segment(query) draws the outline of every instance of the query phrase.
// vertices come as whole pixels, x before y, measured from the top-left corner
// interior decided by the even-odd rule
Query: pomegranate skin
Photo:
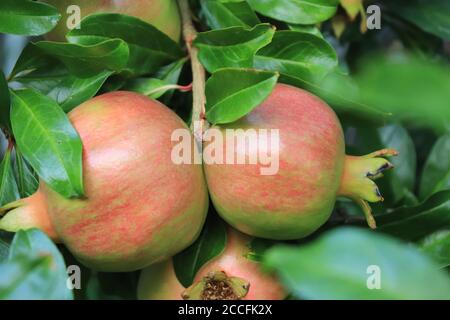
[[[46,0],[44,1],[58,8],[58,10],[62,17],[56,28],[46,35],[46,39],[54,41],[65,41],[65,34],[69,31],[66,25],[66,20],[71,16],[66,12],[69,5],[76,5],[80,7],[81,15],[81,19],[93,13],[118,13],[133,16],[153,25],[166,34],[175,41],[178,41],[181,33],[181,20],[178,7],[175,0]]]
[[[175,129],[186,128],[184,122],[173,112],[161,103],[135,93],[118,91],[101,95],[84,103],[70,112],[69,117],[80,136],[83,143],[83,170],[86,199],[66,199],[42,183],[38,192],[44,194],[50,219],[58,237],[81,262],[94,269],[105,271],[132,271],[169,258],[192,243],[200,232],[207,212],[208,198],[201,165],[175,165],[171,159],[172,146],[171,135]]]
[[[252,238],[228,227],[227,238],[227,244],[224,252],[217,257],[206,263],[197,273],[194,280],[194,285],[209,275],[218,272],[224,272],[229,277],[236,277],[245,281],[249,284],[248,291],[242,300],[283,300],[287,295],[285,291],[275,276],[263,272],[258,263],[247,258],[246,255],[250,252],[249,243]],[[142,271],[138,287],[138,298],[144,300],[180,300],[184,296],[187,300],[185,288],[178,281],[173,268],[172,259],[159,264],[151,266]]]
[[[219,214],[231,225],[244,233],[259,237],[282,240],[297,239],[308,235],[321,226],[329,217],[332,211],[343,173],[345,157],[345,146],[342,128],[337,117],[331,108],[317,97],[301,89],[279,83],[268,98],[250,113],[236,122],[226,125],[214,126],[223,132],[227,129],[279,129],[279,171],[273,175],[261,175],[260,168],[268,166],[257,164],[204,164],[205,174],[212,201]],[[255,147],[251,151],[247,148],[244,153],[250,157],[252,152],[258,152]],[[230,146],[225,142],[224,150],[228,150]],[[234,151],[235,159],[238,151]]]

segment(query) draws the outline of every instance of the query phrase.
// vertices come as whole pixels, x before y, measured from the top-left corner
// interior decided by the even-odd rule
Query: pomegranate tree
[[[262,271],[258,263],[246,257],[250,251],[249,244],[252,238],[228,227],[226,248],[220,255],[203,265],[196,275],[193,283],[188,289],[184,288],[178,280],[175,273],[172,260],[153,265],[142,271],[138,287],[138,299],[161,300],[176,300],[180,299],[193,300],[278,300],[286,298],[286,293],[276,277]]]
[[[136,93],[119,91],[98,96],[82,104],[70,112],[69,117],[80,136],[83,144],[83,163],[86,197],[81,199],[66,199],[42,182],[37,192],[30,197],[10,204],[2,209],[4,216],[0,221],[0,229],[12,231],[34,227],[39,227],[55,240],[64,243],[79,260],[91,268],[103,271],[127,271],[139,269],[153,263],[167,259],[183,249],[195,240],[202,227],[208,207],[208,198],[201,165],[176,165],[171,160],[172,143],[171,135],[174,130],[186,127],[184,122],[173,112],[161,103]]]
[[[63,17],[55,29],[46,35],[49,40],[58,41],[64,41],[66,33],[69,31],[66,25],[67,12],[66,11],[69,6],[76,5],[80,7],[81,18],[94,13],[118,13],[133,16],[153,25],[174,40],[178,41],[181,32],[179,11],[175,0],[46,0],[46,2],[58,8]]]
[[[327,104],[309,92],[288,85],[278,84],[267,99],[246,116],[233,123],[212,127],[221,130],[225,134],[225,129],[279,129],[279,146],[277,150],[269,150],[271,146],[267,144],[268,151],[255,148],[234,148],[233,141],[224,141],[224,151],[234,153],[235,159],[239,152],[245,152],[246,158],[258,158],[257,153],[263,151],[268,153],[279,152],[279,171],[272,175],[261,175],[260,165],[250,164],[205,164],[205,172],[208,186],[212,200],[216,209],[223,218],[235,228],[245,233],[259,237],[283,240],[302,238],[317,230],[330,216],[337,196],[349,197],[358,203],[364,210],[368,224],[375,229],[375,222],[371,214],[368,202],[375,202],[383,200],[379,190],[372,180],[381,176],[381,172],[392,167],[390,162],[379,156],[388,156],[397,154],[395,150],[384,149],[362,157],[346,156],[343,132],[337,116]]]

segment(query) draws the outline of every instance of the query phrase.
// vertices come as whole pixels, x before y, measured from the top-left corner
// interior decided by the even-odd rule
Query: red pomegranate
[[[187,127],[177,115],[161,103],[136,93],[119,91],[98,96],[82,104],[69,113],[69,118],[80,135],[83,145],[83,170],[86,199],[66,199],[41,182],[39,190],[29,198],[20,200],[5,207],[6,214],[0,221],[0,229],[12,231],[34,227],[40,227],[56,240],[63,242],[79,260],[91,268],[103,271],[125,271],[136,270],[169,258],[192,243],[199,233],[205,220],[208,204],[208,197],[201,165],[174,164],[171,159],[173,144],[170,137],[174,130]]]
[[[228,227],[226,248],[222,254],[204,265],[196,274],[193,285],[186,289],[178,282],[171,260],[150,266],[142,271],[138,287],[138,298],[148,300],[177,300],[181,299],[200,300],[278,300],[286,298],[286,293],[275,276],[264,273],[257,262],[251,260],[246,257],[250,251],[249,243],[252,238]]]
[[[257,147],[236,148],[231,140],[225,140],[223,149],[225,154],[231,152],[235,159],[244,155],[247,159],[256,158],[261,151],[269,154],[278,153],[278,171],[271,175],[262,175],[261,170],[265,165],[248,163],[244,164],[205,164],[204,167],[211,198],[217,211],[231,225],[242,232],[259,237],[283,240],[302,238],[310,234],[320,227],[330,216],[337,196],[345,196],[355,200],[363,208],[370,227],[376,227],[367,202],[374,202],[382,200],[379,190],[372,179],[380,177],[381,171],[393,167],[386,159],[377,157],[395,155],[397,151],[385,149],[363,157],[346,156],[343,133],[339,120],[331,108],[317,97],[304,90],[279,83],[269,97],[259,106],[247,115],[234,123],[212,127],[210,130],[220,130],[225,137],[227,129],[279,129],[279,141],[277,149],[271,150],[272,143]],[[241,130],[236,136],[246,135],[245,131]],[[204,144],[207,149],[209,143]]]

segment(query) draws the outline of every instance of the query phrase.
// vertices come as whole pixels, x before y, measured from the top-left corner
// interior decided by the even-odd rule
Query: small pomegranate
[[[179,11],[176,0],[46,0],[44,1],[56,7],[61,14],[62,17],[56,28],[46,35],[46,38],[53,41],[64,41],[66,33],[70,31],[67,26],[67,19],[74,15],[67,12],[70,5],[77,5],[80,9],[81,19],[93,13],[118,13],[133,16],[153,25],[174,40],[178,42],[181,31],[181,21]]]
[[[34,195],[8,205],[1,210],[4,216],[0,221],[0,229],[12,231],[34,227],[39,227],[54,239],[65,244],[78,259],[89,267],[102,271],[128,271],[140,269],[158,261],[166,260],[192,243],[200,232],[205,219],[209,202],[201,165],[175,165],[171,159],[172,144],[171,135],[174,130],[186,127],[183,121],[167,107],[156,101],[135,93],[118,91],[101,95],[82,104],[70,112],[69,117],[80,136],[83,144],[83,170],[86,199],[66,199],[41,182],[39,189]]]
[[[287,85],[279,84],[265,101],[246,116],[233,123],[219,126],[214,126],[209,130],[220,130],[225,137],[227,129],[279,129],[279,142],[276,150],[271,150],[271,143],[256,147],[235,148],[234,141],[225,140],[223,149],[225,154],[231,153],[235,158],[257,159],[260,153],[271,154],[277,152],[279,161],[277,173],[272,175],[262,175],[262,164],[205,164],[204,167],[208,186],[213,204],[220,215],[231,225],[244,233],[258,237],[282,240],[297,239],[307,236],[319,228],[330,216],[337,196],[344,196],[353,199],[363,208],[369,225],[375,229],[375,223],[367,202],[375,202],[383,200],[378,188],[372,180],[381,176],[381,172],[392,167],[389,161],[378,156],[388,156],[397,154],[395,150],[385,149],[362,157],[346,156],[343,133],[339,120],[331,108],[322,100],[306,91]],[[246,133],[241,130],[241,135]]]
[[[249,243],[252,238],[228,227],[227,237],[227,244],[223,253],[205,264],[196,274],[193,285],[186,289],[179,282],[174,271],[172,259],[149,267],[142,271],[138,287],[138,298],[144,300],[177,300],[182,299],[199,300],[283,300],[287,295],[275,276],[264,273],[258,263],[247,258],[247,254],[250,252]]]

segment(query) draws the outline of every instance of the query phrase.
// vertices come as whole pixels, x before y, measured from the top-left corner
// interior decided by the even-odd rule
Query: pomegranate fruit
[[[218,213],[230,224],[237,229],[247,234],[259,237],[282,240],[297,239],[309,235],[326,222],[331,213],[337,196],[344,196],[355,200],[363,209],[370,227],[375,228],[375,223],[367,202],[375,202],[383,199],[376,185],[372,180],[381,176],[381,172],[392,167],[389,161],[379,156],[389,156],[397,154],[395,150],[385,149],[362,157],[346,156],[343,132],[339,120],[331,108],[319,98],[304,90],[279,83],[268,98],[259,106],[244,117],[233,123],[213,127],[208,130],[220,130],[225,137],[227,129],[279,129],[279,144],[271,150],[271,143],[259,148],[248,146],[244,148],[234,146],[235,141],[224,140],[224,153],[231,153],[235,159],[244,155],[246,159],[257,158],[259,153],[272,154],[277,151],[279,161],[277,173],[272,175],[261,175],[262,164],[223,164],[205,163],[204,168],[211,198]],[[212,142],[204,142],[205,149]],[[245,131],[241,130],[238,135],[245,135]]]
[[[141,274],[138,286],[138,298],[148,300],[177,300],[181,299],[204,300],[282,300],[287,295],[275,276],[264,273],[257,262],[250,260],[245,256],[250,252],[249,243],[252,238],[228,227],[226,248],[219,256],[206,263],[197,273],[193,285],[186,289],[179,283],[174,270],[172,260],[153,265],[143,270]]]
[[[98,96],[82,104],[70,112],[69,117],[80,136],[83,144],[83,172],[86,197],[81,199],[66,199],[41,182],[37,192],[30,197],[5,206],[0,211],[4,216],[0,221],[0,228],[9,231],[39,227],[55,240],[64,243],[78,259],[89,267],[102,271],[128,271],[140,269],[158,261],[166,260],[192,243],[200,232],[205,219],[209,200],[201,165],[174,164],[171,159],[173,144],[170,137],[173,131],[180,128],[187,128],[182,120],[171,110],[159,102],[135,93],[118,91]]]
[[[66,21],[68,17],[67,8],[71,5],[76,5],[80,7],[81,15],[81,19],[93,13],[118,13],[133,16],[153,25],[174,40],[178,42],[181,31],[181,20],[176,0],[46,0],[44,1],[56,7],[63,17],[55,28],[45,36],[48,40],[57,41],[65,41],[65,34],[69,31],[66,25]]]

